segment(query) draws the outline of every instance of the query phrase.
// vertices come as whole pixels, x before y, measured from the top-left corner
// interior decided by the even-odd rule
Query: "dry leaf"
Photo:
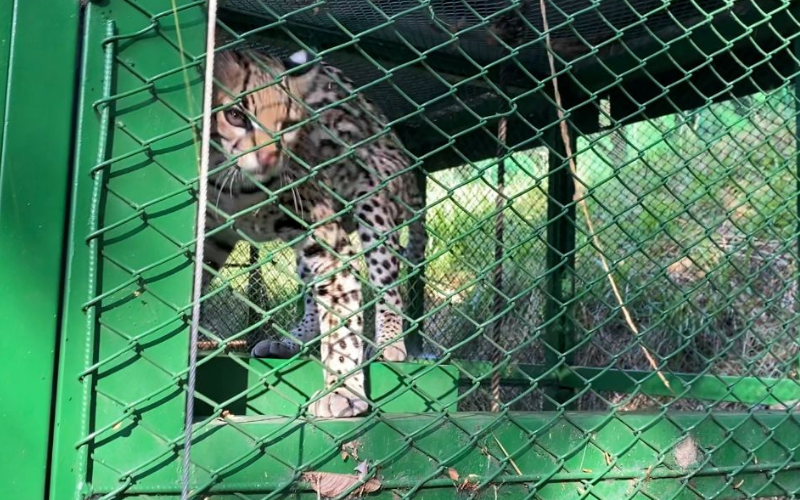
[[[478,489],[478,476],[474,474],[469,474],[469,476],[463,480],[460,484],[457,485],[457,491],[474,491]]]
[[[592,469],[584,468],[583,467],[582,472],[587,473],[591,473],[593,472]]]
[[[229,418],[234,416],[234,414],[228,410],[223,410],[221,414],[221,418],[226,419],[224,418]]]
[[[457,471],[453,468],[449,468],[448,471],[448,475],[450,479],[454,481],[458,481],[459,479],[459,475]]]
[[[358,476],[354,475],[322,472],[308,472],[303,475],[303,480],[309,483],[314,491],[325,497],[336,497],[347,491],[357,484],[361,482]],[[357,497],[365,494],[374,492],[381,488],[381,482],[376,479],[370,479],[357,489],[353,491],[353,495]]]
[[[343,453],[343,459],[346,460],[344,457],[345,453],[348,457],[352,457],[355,460],[359,460],[358,451],[358,447],[360,446],[360,442],[358,440],[354,440],[349,442],[342,444],[341,449]]]
[[[739,482],[733,485],[733,489],[737,490],[743,485],[744,481],[745,480],[740,480]]]

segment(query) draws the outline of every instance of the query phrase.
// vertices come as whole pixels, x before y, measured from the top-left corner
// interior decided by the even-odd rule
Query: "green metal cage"
[[[428,246],[421,272],[402,275],[408,362],[366,364],[368,414],[346,419],[315,419],[307,411],[323,381],[316,344],[287,360],[254,358],[248,352],[257,340],[283,337],[302,314],[302,292],[289,246],[241,240],[202,302],[189,475],[190,497],[215,499],[330,498],[720,499],[800,497],[800,381],[798,377],[798,249],[800,245],[800,160],[799,151],[800,5],[789,0],[219,0],[217,51],[246,46],[280,57],[305,48],[346,73],[360,92],[379,104],[406,149],[424,191]],[[205,0],[108,0],[50,6],[39,0],[15,1],[0,8],[1,149],[0,154],[0,317],[8,319],[6,381],[0,406],[8,417],[12,452],[1,468],[15,498],[176,499],[181,497],[198,184],[198,146],[208,12]],[[376,292],[364,281],[365,309],[370,315]]]

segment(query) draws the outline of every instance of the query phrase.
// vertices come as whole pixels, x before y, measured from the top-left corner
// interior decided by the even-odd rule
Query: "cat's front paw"
[[[407,358],[407,353],[406,348],[404,342],[401,340],[383,348],[381,353],[380,358],[381,359],[388,362],[404,362]]]
[[[309,409],[310,413],[315,417],[328,418],[343,418],[354,417],[368,412],[368,403],[347,389],[342,387],[324,396],[311,405]]]
[[[251,350],[251,356],[257,358],[268,358],[287,359],[293,356],[298,352],[299,348],[294,345],[290,345],[282,342],[271,340],[264,340],[257,343]]]

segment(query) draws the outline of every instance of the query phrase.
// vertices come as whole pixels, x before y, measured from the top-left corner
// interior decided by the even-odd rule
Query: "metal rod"
[[[559,135],[557,127],[553,127],[546,139],[549,150],[549,166],[547,212],[546,287],[547,292],[544,319],[546,325],[544,339],[548,346],[545,352],[547,364],[552,365],[568,362],[564,358],[573,338],[572,325],[568,316],[568,301],[574,291],[564,292],[564,282],[574,268],[575,236],[575,225],[574,183],[567,162],[567,155],[565,146]],[[556,409],[569,398],[574,390],[564,387],[556,387],[548,390],[548,396],[552,401],[546,400],[544,409]]]
[[[87,233],[90,234],[97,231],[100,225],[100,214],[103,197],[103,187],[105,183],[108,167],[92,171],[92,196]],[[116,31],[114,22],[109,20],[106,24],[106,37],[103,48],[104,53],[103,78],[103,99],[107,99],[112,94],[115,43],[108,40],[113,37]],[[98,238],[88,239],[89,255],[87,266],[88,301],[92,301],[98,292],[100,250]],[[82,387],[81,436],[89,436],[91,429],[91,410],[94,382],[94,373],[80,378]],[[98,327],[97,320],[97,312],[99,302],[86,309],[86,343],[84,351],[84,366],[93,365],[96,336]],[[100,119],[97,158],[97,164],[106,161],[110,124],[110,103],[106,102],[99,106]],[[88,442],[78,445],[75,470],[81,483],[87,480],[89,452]],[[83,498],[80,490],[75,491],[76,498]]]
[[[264,284],[261,278],[261,272],[260,267],[256,266],[259,260],[259,250],[256,246],[252,244],[248,246],[249,257],[247,266],[252,268],[248,273],[247,288],[247,295],[251,303],[255,304],[259,307],[263,307],[261,289]],[[254,308],[248,306],[248,327],[260,321],[259,315]]]
[[[586,472],[571,472],[550,474],[546,473],[515,475],[499,475],[492,477],[479,477],[479,484],[493,485],[547,482],[549,485],[561,483],[588,482],[602,483],[608,481],[635,480],[684,480],[688,477],[723,477],[731,475],[737,478],[747,474],[784,473],[800,470],[800,462],[795,461],[786,463],[761,463],[744,466],[738,465],[705,468],[694,471],[667,468],[650,470],[643,468],[639,470],[610,470],[600,475],[600,471]],[[313,485],[307,482],[291,480],[286,482],[236,482],[232,483],[220,482],[207,491],[215,493],[267,493],[291,489],[296,492],[313,491]],[[417,477],[381,480],[382,490],[404,489],[416,487],[421,488],[454,487],[454,480],[439,477],[427,480]],[[174,486],[156,487],[134,487],[126,491],[133,494],[151,494],[155,495],[176,493]]]
[[[407,295],[408,304],[407,314],[412,321],[406,321],[407,325],[403,330],[408,332],[405,338],[406,347],[409,357],[416,357],[422,354],[423,350],[423,317],[425,314],[425,282],[424,278],[426,266],[426,262],[421,262],[418,267],[417,272],[410,277],[408,282]],[[417,168],[415,171],[417,185],[420,192],[422,207],[426,206],[427,180],[427,176],[425,172],[422,168]]]
[[[800,259],[800,153],[800,114],[800,70],[795,76],[794,80],[795,108],[795,127],[796,183],[796,214],[798,222],[796,231],[797,247],[795,259],[797,269],[795,278],[800,286],[800,266],[797,264]],[[796,61],[800,61],[800,39],[796,39],[793,45],[793,49]],[[800,343],[800,328],[798,328],[798,340]],[[800,296],[795,294],[796,300],[800,301]],[[800,367],[800,356],[798,356],[798,364]]]

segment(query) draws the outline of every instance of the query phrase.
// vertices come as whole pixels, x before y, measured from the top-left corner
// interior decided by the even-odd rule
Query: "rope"
[[[575,188],[573,198],[581,207],[592,242],[603,269],[609,282],[616,300],[623,314],[625,321],[639,343],[642,352],[655,373],[671,394],[675,394],[665,376],[659,368],[658,364],[647,348],[640,341],[640,332],[622,296],[607,260],[601,243],[594,226],[583,191],[583,186],[578,179],[576,162],[570,143],[570,137],[559,88],[553,48],[551,40],[545,0],[540,0],[540,7],[548,59],[551,75],[557,114],[561,136],[567,157]]]
[[[208,0],[208,10],[204,86],[199,182],[198,205],[194,277],[190,337],[190,347],[185,426],[184,435],[184,451],[182,467],[182,485],[181,500],[189,500],[190,459],[194,406],[200,311],[200,304],[204,255],[205,223],[205,215],[207,199],[207,181],[209,169],[210,134],[213,78],[215,28],[217,11],[217,0]]]
[[[505,181],[505,163],[504,159],[507,129],[507,117],[503,116],[499,119],[498,130],[498,143],[497,155],[500,159],[497,172],[497,189],[496,205],[497,213],[495,223],[495,237],[496,241],[495,252],[494,286],[495,290],[494,312],[495,320],[492,327],[492,340],[496,343],[501,338],[499,314],[504,306],[504,300],[501,294],[503,283],[504,227],[505,223],[504,216],[505,195],[504,191]],[[491,389],[492,397],[491,412],[499,412],[501,403],[500,394],[501,379],[499,367],[504,357],[504,353],[499,346],[494,344],[493,365],[495,369],[491,379]]]

